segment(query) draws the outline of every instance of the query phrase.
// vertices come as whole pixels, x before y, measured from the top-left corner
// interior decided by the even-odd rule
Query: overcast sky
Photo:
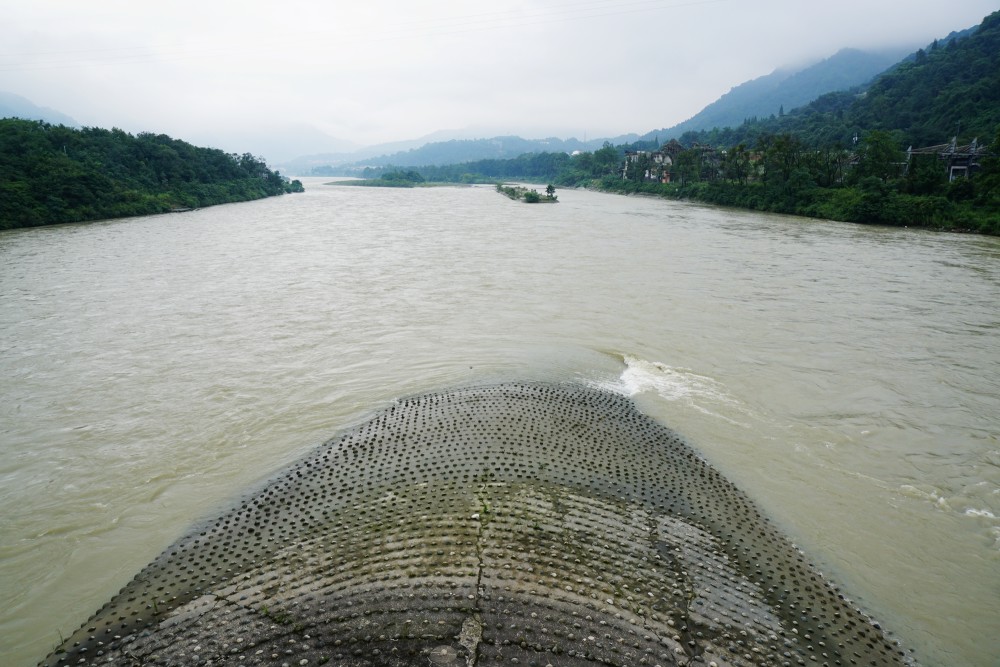
[[[503,2],[436,0],[238,0],[163,0],[0,0],[0,88],[70,115],[83,125],[156,132],[237,151],[232,137],[284,132],[291,126],[309,126],[358,146],[414,138],[442,129],[481,128],[484,134],[510,133],[532,138],[550,136],[592,138],[658,129],[685,120],[736,85],[785,65],[822,59],[845,47],[873,48],[921,45],[974,24],[1000,7],[997,0],[514,0]]]

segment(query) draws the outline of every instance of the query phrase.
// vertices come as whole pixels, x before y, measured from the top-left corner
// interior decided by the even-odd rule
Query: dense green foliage
[[[427,183],[425,178],[417,172],[413,170],[398,170],[384,173],[377,177],[360,180],[336,181],[335,184],[340,185],[371,187],[382,187],[411,188],[416,186],[433,185],[432,183]]]
[[[408,170],[404,173],[418,173],[425,181],[457,183],[477,183],[510,180],[549,180],[570,163],[570,156],[563,152],[552,153],[546,152],[525,154],[513,159],[487,159],[442,166],[430,165]],[[385,167],[369,167],[362,172],[362,176],[367,179],[386,178],[386,174],[401,172],[397,167],[390,165]]]
[[[1000,168],[997,158],[984,159],[984,169],[973,179],[962,179],[949,184],[941,166],[931,157],[921,160],[905,177],[884,179],[876,175],[866,175],[864,168],[848,175],[844,183],[825,186],[818,184],[837,170],[842,163],[834,155],[777,153],[769,156],[762,167],[767,173],[762,177],[742,183],[736,171],[710,179],[699,177],[663,184],[608,177],[594,184],[601,189],[629,194],[638,192],[758,210],[853,222],[902,226],[918,226],[944,230],[970,231],[995,235],[1000,234]],[[813,156],[814,161],[803,160],[802,156]],[[773,161],[792,158],[786,162]]]
[[[249,200],[302,190],[301,182],[288,180],[267,168],[263,160],[249,154],[233,155],[216,149],[200,148],[167,136],[145,133],[134,136],[117,129],[86,128],[79,130],[38,121],[0,118],[0,229],[159,213],[229,202]]]
[[[417,184],[425,182],[425,179],[418,173],[412,170],[408,170],[406,171],[394,171],[382,175],[381,179],[392,183],[409,184]]]
[[[976,176],[949,182],[944,163],[935,155],[914,155],[908,163],[893,133],[881,129],[865,133],[852,151],[831,146],[821,149],[809,147],[794,134],[762,135],[752,150],[742,143],[723,151],[700,146],[686,149],[676,155],[671,170],[672,183],[649,182],[640,170],[628,170],[622,175],[606,176],[590,183],[597,188],[626,194],[639,192],[679,199],[689,199],[750,209],[853,222],[970,231],[1000,235],[1000,127]]]
[[[686,145],[697,143],[716,146],[755,145],[760,137],[767,135],[793,134],[809,147],[851,146],[854,138],[872,130],[890,130],[901,145],[917,147],[945,143],[957,134],[965,143],[976,137],[989,142],[1000,123],[1000,11],[984,19],[978,29],[963,37],[951,40],[944,47],[935,43],[875,79],[868,88],[827,94],[809,104],[779,116],[750,120],[737,127],[687,133],[679,139]]]

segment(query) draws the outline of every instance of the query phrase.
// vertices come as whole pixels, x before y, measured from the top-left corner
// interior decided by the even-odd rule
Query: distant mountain
[[[369,157],[352,162],[335,163],[331,161],[323,165],[313,165],[313,173],[327,174],[336,173],[347,174],[360,171],[367,167],[387,166],[410,167],[449,165],[488,159],[505,159],[531,153],[570,153],[574,151],[590,151],[600,148],[606,141],[615,144],[629,143],[638,140],[638,135],[632,134],[607,139],[603,138],[584,141],[573,138],[564,140],[554,137],[536,140],[530,140],[515,136],[499,136],[475,139],[458,139],[428,143],[409,150]]]
[[[575,139],[564,140],[556,138],[537,140],[529,140],[516,136],[496,136],[490,138],[468,139],[457,139],[441,142],[434,142],[406,151],[375,157],[365,160],[365,165],[380,166],[390,164],[403,167],[416,166],[452,164],[490,158],[512,158],[527,153],[550,152],[568,152],[586,149],[586,143]]]
[[[67,115],[50,108],[38,106],[26,98],[9,92],[0,91],[0,118],[19,118],[27,120],[42,120],[55,125],[65,125],[69,127],[78,127],[79,125],[74,119]]]
[[[349,154],[360,147],[355,143],[332,136],[312,125],[301,123],[286,123],[277,122],[254,125],[250,127],[234,127],[224,130],[217,130],[194,132],[190,134],[191,141],[208,146],[216,147],[226,151],[240,153],[247,152],[265,158],[269,165],[281,165],[284,171],[286,164],[297,156],[309,153],[338,153]]]
[[[339,152],[348,157],[360,147],[356,144],[330,136],[318,128],[305,124],[279,123],[266,126],[256,126],[248,128],[232,127],[222,131],[208,132],[191,132],[191,140],[199,145],[215,147],[229,152],[241,154],[247,152],[263,157],[272,164],[285,162],[299,155],[324,151]],[[69,116],[53,109],[38,106],[26,98],[12,93],[0,91],[0,118],[20,118],[26,120],[41,120],[56,125],[65,125],[69,127],[80,127],[79,123]]]
[[[670,128],[651,132],[641,138],[633,134],[587,141],[554,138],[528,140],[515,136],[496,136],[488,138],[455,138],[445,141],[427,141],[404,148],[390,145],[365,149],[352,156],[341,154],[310,155],[292,161],[284,168],[291,173],[351,173],[365,168],[391,165],[401,167],[439,166],[480,160],[513,158],[526,153],[592,151],[601,147],[605,141],[617,145],[658,138],[663,141],[688,131],[740,125],[748,118],[776,115],[807,103],[828,92],[850,88],[865,83],[897,62],[906,52],[866,52],[854,49],[844,49],[833,56],[811,66],[797,70],[793,68],[782,69],[737,86],[689,120]]]
[[[978,138],[981,143],[992,141],[1000,130],[1000,10],[986,17],[978,27],[950,35],[918,51],[903,63],[878,77],[844,116],[856,125],[866,129],[895,130],[902,134],[906,142],[918,146],[945,143],[952,137]]]
[[[802,69],[783,68],[735,87],[691,118],[672,127],[651,132],[643,136],[644,141],[658,137],[662,141],[678,137],[688,131],[698,131],[737,126],[751,118],[764,118],[786,112],[808,103],[829,92],[849,89],[864,84],[899,61],[906,52],[868,52],[855,49],[844,49],[825,60]]]
[[[286,173],[309,174],[315,167],[338,167],[342,165],[358,162],[368,158],[393,154],[415,149],[430,143],[469,137],[461,130],[441,130],[416,139],[379,144],[346,151],[324,150],[315,150],[319,146],[312,146],[313,150],[301,153],[297,156],[283,161],[281,167]]]
[[[440,144],[458,141],[470,141],[507,136],[505,133],[487,128],[466,127],[468,128],[439,130],[415,139],[378,144],[359,149],[348,156],[341,163],[359,162],[364,160],[414,151],[430,144]]]
[[[865,87],[828,93],[779,117],[762,117],[728,127],[689,133],[683,141],[687,144],[694,142],[719,146],[756,145],[762,137],[787,134],[812,147],[850,146],[856,138],[877,129],[889,132],[901,146],[924,147],[946,143],[957,136],[961,144],[978,138],[980,145],[993,141],[1000,129],[1000,14],[1000,10],[988,16],[975,28],[950,35],[918,50],[893,67],[879,75]]]

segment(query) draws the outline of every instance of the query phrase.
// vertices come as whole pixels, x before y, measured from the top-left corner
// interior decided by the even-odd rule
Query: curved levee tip
[[[759,511],[754,504],[671,431],[640,413],[629,399],[613,393],[572,385],[514,383],[427,394],[403,400],[328,442],[249,498],[167,549],[46,660],[43,665],[139,664],[532,665],[901,665],[913,661],[865,615],[851,606]]]

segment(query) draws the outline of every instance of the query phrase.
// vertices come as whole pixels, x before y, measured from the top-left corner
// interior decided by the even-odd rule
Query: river
[[[511,201],[487,187],[395,189],[337,187],[306,178],[304,193],[171,215],[0,232],[0,654],[8,665],[33,665],[195,521],[217,511],[326,439],[402,395],[517,378],[583,382],[633,395],[643,410],[674,429],[755,499],[824,572],[928,665],[994,665],[1000,649],[1000,239],[852,225],[573,190],[559,191],[560,204],[531,206]]]

